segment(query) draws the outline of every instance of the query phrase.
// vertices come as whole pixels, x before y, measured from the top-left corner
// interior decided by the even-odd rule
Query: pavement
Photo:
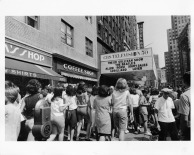
[[[126,133],[125,136],[125,141],[153,141],[157,140],[157,137],[145,135],[144,133],[144,129],[142,128],[140,128],[140,132],[139,134],[135,134],[132,129],[132,128],[127,129],[129,130],[129,133]],[[85,141],[86,132],[85,130],[81,130],[80,137],[80,141]],[[119,141],[118,137],[115,137],[111,140],[114,141]],[[96,140],[93,136],[92,138],[91,136],[90,141],[96,141]],[[67,134],[66,132],[64,139],[65,142],[67,139]]]

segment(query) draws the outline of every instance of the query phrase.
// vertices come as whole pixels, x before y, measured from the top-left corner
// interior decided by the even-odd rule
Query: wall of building
[[[37,48],[39,48],[49,53],[57,53],[64,56],[75,60],[76,61],[81,62],[95,68],[98,68],[97,51],[96,17],[92,17],[92,25],[86,20],[85,16],[62,16],[64,17],[56,16],[40,16],[40,23],[38,30],[30,26],[25,23],[25,16],[15,16],[13,17],[6,17],[5,20],[6,27],[5,28],[5,33],[6,37],[9,37],[21,42],[28,44]],[[61,19],[62,19],[74,28],[73,42],[74,46],[72,47],[65,44],[61,42]],[[86,54],[85,41],[85,37],[89,38],[93,43],[93,57],[87,56]]]

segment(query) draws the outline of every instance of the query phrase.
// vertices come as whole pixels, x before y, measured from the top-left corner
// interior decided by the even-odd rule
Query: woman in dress
[[[111,120],[110,113],[111,99],[109,95],[109,87],[103,85],[99,87],[98,94],[94,100],[94,104],[93,107],[96,111],[96,124],[99,136],[100,136],[99,141],[105,141],[107,137],[110,141],[111,139]]]

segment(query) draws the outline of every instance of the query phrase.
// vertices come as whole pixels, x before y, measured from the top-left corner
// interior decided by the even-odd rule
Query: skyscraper
[[[168,67],[166,68],[167,72],[167,79],[170,84],[175,87],[182,84],[182,74],[181,70],[182,66],[180,52],[178,46],[178,38],[182,31],[190,20],[190,16],[171,16],[171,19],[172,29],[168,29],[167,32],[168,46],[168,50],[169,54],[166,54],[165,52],[165,59],[167,55],[169,56],[168,61]],[[166,62],[166,59],[165,60]]]

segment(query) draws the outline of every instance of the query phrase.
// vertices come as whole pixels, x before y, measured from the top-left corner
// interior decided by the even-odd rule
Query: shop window
[[[26,19],[26,23],[30,26],[34,28],[39,29],[39,17],[37,16],[27,16]]]
[[[92,24],[92,16],[85,16],[86,20],[91,24]]]
[[[66,44],[70,46],[73,46],[73,27],[72,27],[68,24],[63,21],[61,21],[61,43],[62,41],[65,45]]]
[[[93,57],[93,42],[89,39],[87,37],[85,38],[86,48],[86,55],[91,56],[89,57]]]

